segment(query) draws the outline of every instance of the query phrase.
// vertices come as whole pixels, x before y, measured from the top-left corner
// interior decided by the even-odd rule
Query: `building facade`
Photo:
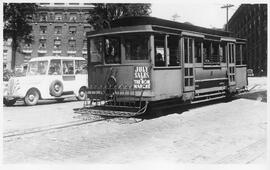
[[[12,40],[11,39],[7,39],[9,40],[4,41],[3,48],[3,66],[4,64],[6,68],[10,70],[11,68],[11,61],[12,51],[11,44]]]
[[[230,19],[228,23],[228,27],[229,31],[233,32],[235,36],[242,38],[247,39],[246,54],[246,62],[248,69],[253,69],[255,75],[260,76],[267,76],[267,4],[242,4]]]
[[[39,7],[37,12],[34,17],[32,25],[33,30],[32,33],[34,40],[31,44],[21,43],[20,53],[19,51],[16,58],[16,65],[21,65],[29,61],[33,57],[38,57],[50,55],[51,56],[74,56],[87,58],[87,49],[86,32],[93,30],[91,26],[87,21],[89,10],[92,10],[92,5],[88,3],[38,3]]]

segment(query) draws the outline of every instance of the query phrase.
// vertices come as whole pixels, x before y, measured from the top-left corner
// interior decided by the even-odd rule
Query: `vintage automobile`
[[[26,105],[36,105],[39,99],[54,99],[58,101],[63,101],[67,97],[76,96],[78,100],[83,100],[85,96],[85,90],[87,87],[87,62],[84,58],[80,57],[73,57],[51,56],[44,57],[33,58],[29,61],[28,66],[26,73],[26,76],[18,77],[11,77],[8,82],[4,89],[3,97],[4,97],[3,101],[6,106],[12,106],[18,99],[23,99]]]

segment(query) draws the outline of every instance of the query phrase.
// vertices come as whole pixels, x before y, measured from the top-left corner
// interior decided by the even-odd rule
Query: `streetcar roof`
[[[158,18],[145,16],[137,16],[135,17],[125,17],[115,20],[111,22],[111,27],[110,29],[106,29],[99,31],[92,31],[87,33],[88,37],[105,35],[112,34],[138,32],[158,32],[162,31],[170,33],[175,33],[179,34],[183,31],[190,32],[195,32],[195,33],[204,35],[206,34],[214,36],[225,37],[229,37],[232,33],[220,30],[212,29],[201,27],[184,23],[176,22]]]

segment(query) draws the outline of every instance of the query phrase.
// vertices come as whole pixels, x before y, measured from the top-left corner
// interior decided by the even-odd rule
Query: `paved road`
[[[186,163],[210,163],[214,164],[233,163],[264,163],[266,160],[266,112],[267,104],[255,95],[252,99],[248,96],[228,102],[215,102],[210,104],[198,105],[162,111],[158,114],[146,117],[142,121],[133,118],[127,119],[108,119],[103,121],[47,131],[20,136],[4,138],[3,148],[4,152],[3,157],[4,163],[62,163],[66,162],[77,163],[136,163],[157,161],[161,162]],[[38,116],[44,116],[39,124],[48,125],[49,122],[44,120],[53,120],[51,116],[55,116],[55,125],[62,122],[60,120],[73,121],[78,118],[69,107],[81,107],[81,102],[68,101],[60,104],[53,103],[49,105],[40,105],[33,107],[20,106],[12,108],[4,108],[4,120],[8,120],[4,125],[4,130],[7,131],[15,130],[15,124],[9,126],[7,122],[24,122],[26,121],[14,121],[15,114],[22,114],[30,123],[29,128],[38,125],[30,122],[36,112]],[[28,123],[22,123],[19,127],[25,128]],[[14,115],[6,115],[10,110]]]

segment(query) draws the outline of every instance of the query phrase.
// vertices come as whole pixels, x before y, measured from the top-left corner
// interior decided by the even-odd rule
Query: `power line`
[[[226,8],[226,31],[228,31],[228,9],[234,6],[235,5],[229,4],[225,4],[227,5],[224,5],[220,8]]]

